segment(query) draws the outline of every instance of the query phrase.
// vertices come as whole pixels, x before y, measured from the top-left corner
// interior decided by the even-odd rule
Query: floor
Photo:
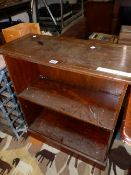
[[[86,35],[86,20],[84,17],[82,18],[76,23],[61,35],[61,36],[66,37],[74,38],[81,39],[88,39],[88,37]]]
[[[46,144],[31,137],[25,138],[27,137],[22,137],[21,139],[17,140],[10,135],[7,134],[0,131],[0,171],[2,168],[3,172],[4,172],[8,170],[8,172],[3,174],[14,175],[69,175],[114,175],[114,172],[113,167],[116,171],[116,175],[131,175],[129,171],[128,170],[130,164],[131,156],[131,147],[120,140],[115,140],[109,158],[111,165],[110,169],[108,162],[106,169],[103,171],[97,168],[94,169],[94,173],[91,173],[92,169],[92,166],[76,158],[50,146]],[[6,169],[2,165],[2,163],[8,165]],[[2,170],[0,173],[2,175]]]

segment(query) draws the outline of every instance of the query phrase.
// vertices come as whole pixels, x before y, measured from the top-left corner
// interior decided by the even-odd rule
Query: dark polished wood
[[[85,4],[85,10],[86,24],[87,26],[86,31],[88,35],[89,35],[94,32],[98,32],[112,34],[118,34],[119,28],[119,21],[120,1],[118,0],[104,1],[87,0]]]
[[[33,122],[29,129],[31,133],[32,132],[36,132],[36,131],[44,137],[52,139],[59,143],[59,144],[64,145],[68,147],[76,152],[82,154],[84,158],[85,156],[92,157],[92,158],[99,162],[104,162],[108,143],[109,136],[109,132],[105,130],[100,130],[99,127],[95,127],[95,132],[92,136],[92,130],[94,130],[94,126],[87,123],[81,122],[77,120],[76,120],[74,125],[74,119],[68,117],[56,112],[48,110],[45,110],[41,112],[40,116],[36,118],[35,122]]]
[[[116,121],[116,115],[115,115],[119,100],[120,96],[120,94],[118,95],[110,94],[110,92],[104,92],[99,90],[97,84],[95,89],[81,87],[79,86],[72,86],[68,84],[58,83],[58,82],[42,78],[40,78],[32,84],[19,94],[19,98],[20,97],[29,101],[33,102],[42,106],[53,110],[64,114],[85,122],[87,123],[91,123],[92,124],[111,131],[114,129],[114,124]],[[120,84],[116,87],[116,83],[115,86],[110,88],[116,89],[114,88],[120,88]],[[123,86],[119,90],[123,91]],[[110,86],[110,83],[107,85]],[[91,76],[90,79],[92,78]]]
[[[119,114],[127,88],[127,83],[122,81],[116,80],[116,76],[106,75],[95,70],[96,68],[102,64],[113,66],[113,61],[115,60],[117,64],[121,58],[119,55],[123,52],[123,47],[114,47],[114,45],[104,45],[106,44],[96,45],[96,49],[91,49],[92,43],[78,40],[41,36],[43,35],[29,35],[11,42],[0,48],[0,52],[4,55],[6,63],[18,97],[29,128],[29,133],[37,138],[47,142],[47,143],[76,156],[83,160],[90,162],[96,166],[104,167],[106,163],[108,152]],[[108,57],[112,63],[108,62]]]
[[[102,67],[117,70],[126,72],[130,74],[131,62],[131,46],[126,46],[114,44],[104,44],[91,40],[86,41],[84,40],[64,38],[63,37],[59,38],[38,35],[34,35],[37,37],[30,36],[23,37],[27,39],[19,39],[12,43],[12,42],[7,45],[3,46],[0,50],[4,55],[11,56],[15,57],[20,60],[24,60],[47,66],[54,68],[58,68],[66,71],[70,71],[80,74],[85,75],[89,74],[97,76],[99,75],[106,78],[109,77],[114,79],[123,80],[131,84],[131,77],[129,77],[102,72],[95,70],[99,67]],[[58,64],[51,64],[48,62],[52,59],[58,60]],[[95,47],[95,49],[91,49],[91,45]],[[13,54],[15,50],[15,55]]]
[[[126,140],[124,141],[130,144],[131,144],[131,87],[129,87],[129,90],[127,98],[127,104],[125,110],[125,115],[123,124],[122,133],[123,140]]]
[[[15,85],[14,88],[15,88],[15,92],[18,94],[22,91],[27,87],[29,83],[31,83],[33,79],[36,79],[39,75],[39,71],[36,65],[35,64],[31,64],[28,62],[15,59],[14,59],[12,63],[10,60],[12,58],[8,57],[6,59],[6,63],[8,67],[12,67],[14,68],[9,70],[10,72],[10,76],[13,81]],[[16,74],[22,81],[19,80],[19,83],[18,80],[16,78]],[[24,72],[19,71],[19,70],[23,70],[24,68]],[[19,66],[16,65],[18,64]],[[23,82],[24,80],[24,84]]]

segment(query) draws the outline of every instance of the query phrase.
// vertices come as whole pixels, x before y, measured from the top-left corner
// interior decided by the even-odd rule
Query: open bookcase
[[[85,42],[83,42],[83,45],[76,40],[76,43],[62,38],[47,37],[39,35],[28,35],[20,39],[11,42],[1,47],[0,52],[3,54],[10,73],[11,78],[14,84],[15,90],[19,99],[28,127],[29,134],[51,145],[77,157],[78,158],[91,163],[102,168],[105,166],[108,153],[116,124],[127,87],[126,83],[91,73],[86,66],[86,56],[88,53],[81,50],[84,46]],[[69,56],[67,52],[68,48],[72,49]]]

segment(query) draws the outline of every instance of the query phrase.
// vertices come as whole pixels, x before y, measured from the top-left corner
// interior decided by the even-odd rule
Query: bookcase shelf
[[[115,115],[115,110],[117,106],[119,98],[119,96],[117,96],[99,91],[95,91],[90,89],[78,86],[72,86],[68,84],[62,84],[58,82],[50,80],[43,78],[40,77],[28,87],[18,95],[20,97],[42,106],[72,117],[76,119],[81,120],[85,122],[93,124],[102,128],[106,128],[106,129],[111,131],[114,127]]]
[[[44,37],[40,35],[36,36],[29,35],[11,42],[0,48],[0,52],[4,55],[6,63],[8,67],[13,84],[28,126],[29,134],[39,139],[76,157],[101,168],[105,167],[108,154],[116,124],[127,87],[127,83],[113,79],[90,73],[87,62],[86,57],[93,55],[94,58],[94,54],[91,49],[86,51],[87,46],[86,43],[78,40],[76,46],[77,51],[75,51],[75,41],[72,42],[73,47],[72,51],[71,55],[65,54],[70,45],[71,41],[67,44],[69,40],[49,37]],[[53,64],[49,62],[53,57],[53,55],[58,56],[58,64]],[[84,49],[84,57],[77,57],[82,54],[82,49]],[[101,54],[96,52],[95,55],[98,56]]]
[[[83,122],[76,121],[74,125],[74,120],[71,118],[67,118],[67,116],[62,115],[53,111],[47,110],[43,110],[33,123],[30,125],[29,130],[31,132],[35,132],[42,135],[44,137],[50,138],[51,139],[57,142],[62,145],[68,146],[70,149],[74,150],[78,153],[79,152],[84,156],[89,156],[99,161],[104,161],[106,152],[107,150],[107,145],[109,137],[109,133],[103,129],[103,133],[97,126],[96,128],[96,132],[93,136],[91,129],[94,129],[93,125],[86,124]]]

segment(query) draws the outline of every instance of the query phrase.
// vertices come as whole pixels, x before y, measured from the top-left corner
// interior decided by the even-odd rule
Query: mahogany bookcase
[[[127,87],[126,83],[91,72],[88,67],[87,57],[94,57],[94,52],[85,41],[64,39],[64,38],[49,37],[40,35],[28,35],[8,43],[1,47],[0,51],[4,56],[13,84],[28,126],[28,130],[30,135],[66,152],[67,153],[101,168],[105,167],[108,153],[119,114],[123,101]],[[99,51],[96,56],[99,58]]]

